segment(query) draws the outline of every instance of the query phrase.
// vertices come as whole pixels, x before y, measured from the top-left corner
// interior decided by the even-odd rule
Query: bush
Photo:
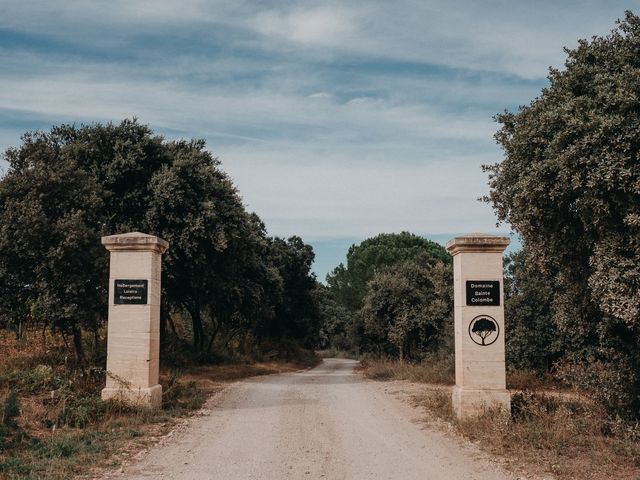
[[[8,375],[8,382],[15,387],[23,391],[30,393],[36,393],[43,390],[52,388],[53,370],[50,366],[38,365],[33,368],[24,370],[18,369],[15,370]]]
[[[610,351],[607,361],[592,357],[582,361],[567,360],[558,365],[557,369],[559,377],[566,383],[579,390],[587,392],[593,400],[602,406],[613,418],[620,417],[630,420],[638,417],[640,413],[640,393],[638,389],[640,382],[637,380],[624,388],[619,387],[627,379],[637,379],[639,374],[636,369],[632,367],[627,357],[615,351]]]
[[[521,238],[538,270],[543,273],[552,289],[550,293],[553,324],[567,339],[563,351],[580,362],[596,361],[591,368],[598,371],[596,376],[584,371],[585,386],[596,392],[602,384],[606,395],[598,397],[611,413],[640,420],[640,254],[639,140],[640,98],[637,94],[640,65],[637,54],[640,43],[640,18],[629,11],[610,35],[579,41],[575,49],[566,49],[565,69],[551,69],[548,84],[529,105],[520,107],[516,113],[505,112],[496,116],[502,125],[495,138],[506,154],[502,162],[488,166],[490,193],[487,199],[492,203],[499,221],[507,223]]]
[[[24,432],[19,427],[15,419],[20,415],[20,407],[18,397],[16,391],[11,391],[6,397],[3,403],[2,412],[2,422],[0,425],[0,452],[10,448],[20,443],[26,436]]]
[[[12,390],[7,396],[5,400],[3,405],[2,420],[2,425],[6,427],[16,428],[17,424],[15,420],[20,414],[20,410],[18,397],[16,392]]]
[[[58,421],[60,425],[65,425],[80,428],[84,428],[86,425],[98,422],[103,418],[106,411],[106,403],[99,397],[93,395],[91,396],[86,396],[72,397],[65,399],[62,409],[58,417]]]
[[[183,409],[192,410],[200,407],[206,399],[204,393],[198,390],[196,383],[193,380],[186,383],[181,382],[178,374],[172,373],[166,382],[163,388],[162,399],[162,405],[163,409]]]

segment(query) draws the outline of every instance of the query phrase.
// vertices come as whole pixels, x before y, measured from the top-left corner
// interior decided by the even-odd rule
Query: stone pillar
[[[157,408],[161,407],[162,388],[159,382],[159,327],[161,284],[161,255],[168,247],[168,243],[158,237],[137,232],[102,237],[102,243],[110,253],[109,297],[107,355],[107,374],[106,387],[102,391],[102,399],[116,398],[130,403]]]
[[[454,238],[447,243],[446,248],[453,257],[454,265],[455,360],[456,383],[452,396],[453,409],[459,419],[479,414],[484,406],[500,406],[510,411],[510,393],[506,390],[503,279],[503,252],[510,242],[509,238],[485,234],[475,233]]]

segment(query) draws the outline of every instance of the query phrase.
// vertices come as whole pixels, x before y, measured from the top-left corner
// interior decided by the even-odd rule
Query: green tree
[[[506,257],[505,265],[505,302],[506,358],[508,367],[545,373],[551,370],[555,362],[561,358],[565,350],[563,335],[554,322],[552,304],[554,293],[553,285],[546,276],[541,273],[527,257],[527,247]]]
[[[413,259],[420,255],[427,255],[432,262],[439,261],[450,263],[451,258],[442,246],[425,238],[406,232],[396,234],[380,234],[350,247],[347,254],[347,265],[341,264],[332,271],[327,277],[327,284],[341,304],[353,311],[357,310],[361,307],[367,288],[367,282],[379,271],[388,266],[404,261]]]
[[[330,289],[322,284],[318,284],[314,293],[314,299],[318,309],[318,313],[320,317],[320,326],[318,347],[323,349],[332,348],[343,351],[355,351],[359,345],[359,341],[353,329],[355,327],[354,320],[355,314],[339,303]]]
[[[167,240],[171,246],[164,257],[163,285],[169,309],[188,312],[193,326],[193,348],[199,351],[209,350],[218,334],[233,323],[234,314],[242,310],[244,299],[244,283],[248,258],[256,248],[255,226],[245,209],[235,188],[225,173],[219,169],[219,162],[207,152],[203,141],[181,141],[166,144],[165,149],[172,162],[161,166],[149,180],[149,202],[144,220],[145,229]]]
[[[452,281],[450,268],[442,262],[432,264],[426,255],[416,259],[396,264],[376,273],[369,283],[360,314],[364,320],[365,332],[376,340],[381,352],[397,354],[401,360],[408,358],[418,358],[428,351],[435,352],[440,346],[440,341],[445,335],[445,331],[450,325],[452,306]]]
[[[320,328],[320,318],[313,295],[316,285],[315,275],[311,273],[311,266],[315,257],[312,247],[304,243],[300,237],[294,236],[285,240],[278,237],[271,239],[269,251],[268,263],[278,274],[282,283],[281,297],[274,302],[275,310],[274,317],[268,326],[267,334],[271,338],[286,338],[298,340],[308,347],[312,347],[316,345]]]
[[[106,264],[100,243],[103,201],[99,187],[93,177],[80,167],[76,159],[65,150],[64,145],[56,134],[32,133],[24,136],[22,148],[9,150],[5,156],[10,165],[9,173],[0,181],[0,305],[0,315],[8,322],[18,325],[28,322],[46,323],[54,330],[72,336],[78,361],[83,359],[81,328],[96,328],[106,304]]]
[[[503,162],[487,167],[491,190],[488,200],[492,202],[500,220],[510,223],[520,235],[538,265],[554,282],[554,322],[567,334],[574,357],[605,365],[602,371],[620,374],[584,377],[595,390],[607,391],[607,403],[624,415],[640,416],[640,224],[640,60],[640,18],[627,11],[626,17],[610,35],[581,41],[576,49],[568,50],[564,70],[551,69],[548,85],[535,100],[515,113],[506,112],[496,117],[502,126],[495,137],[506,154]]]
[[[200,355],[208,353],[218,338],[225,347],[235,338],[253,335],[265,338],[290,336],[310,345],[317,338],[318,318],[311,295],[316,282],[310,271],[314,251],[297,237],[284,240],[268,238],[260,218],[246,211],[235,187],[201,140],[168,142],[135,120],[125,120],[119,124],[53,127],[50,132],[27,132],[20,147],[4,153],[10,167],[0,184],[0,322],[14,326],[18,333],[25,322],[43,324],[72,337],[78,359],[82,360],[82,330],[88,328],[96,331],[106,316],[108,254],[100,244],[100,236],[138,230],[161,236],[171,243],[164,260],[162,319],[170,319],[172,312],[185,313],[191,319],[193,336],[191,350]]]

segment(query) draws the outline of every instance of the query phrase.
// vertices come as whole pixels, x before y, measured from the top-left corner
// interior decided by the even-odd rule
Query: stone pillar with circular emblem
[[[446,248],[453,257],[454,266],[455,365],[456,383],[452,396],[453,409],[458,418],[467,418],[478,414],[486,407],[501,407],[509,411],[510,407],[510,393],[506,390],[503,279],[503,252],[510,242],[510,238],[478,233],[474,233],[454,238],[447,243]]]
[[[159,382],[159,327],[161,282],[161,255],[168,249],[168,243],[161,238],[137,232],[102,237],[102,243],[110,253],[109,297],[107,350],[107,375],[106,386],[102,391],[102,399],[114,398],[130,403],[157,408],[161,406],[162,388]]]

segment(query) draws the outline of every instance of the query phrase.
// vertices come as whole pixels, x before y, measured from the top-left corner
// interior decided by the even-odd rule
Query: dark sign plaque
[[[116,279],[114,282],[114,302],[116,305],[127,304],[133,304],[142,305],[147,304],[148,294],[148,280],[136,280]]]
[[[500,306],[500,281],[471,280],[466,282],[466,306]]]

